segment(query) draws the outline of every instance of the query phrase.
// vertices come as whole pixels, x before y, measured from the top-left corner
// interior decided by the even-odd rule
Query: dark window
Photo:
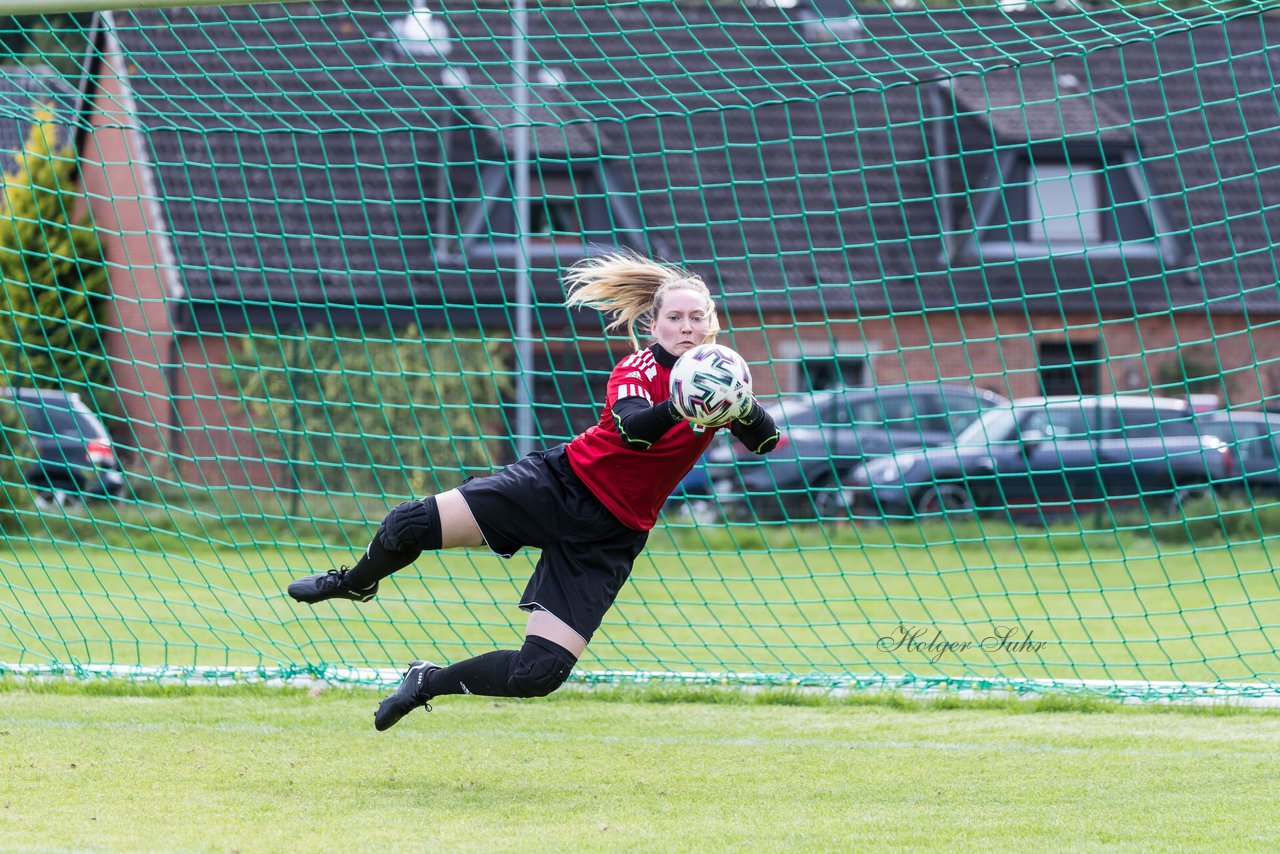
[[[595,183],[580,175],[575,183],[575,176],[568,173],[553,173],[542,175],[541,196],[532,199],[530,207],[530,231],[532,235],[548,237],[555,235],[582,235],[594,224],[602,226],[606,223],[588,223],[584,214],[589,217],[601,213],[593,209],[593,202],[599,200],[580,195],[580,190],[588,189],[585,185]]]
[[[1022,432],[1038,431],[1058,440],[1077,440],[1087,438],[1088,433],[1085,404],[1055,404],[1036,411],[1022,425]]]
[[[885,421],[889,429],[903,431],[919,430],[919,412],[917,408],[917,400],[913,395],[903,392],[885,394],[880,396],[879,404],[884,414]]]
[[[597,171],[593,169],[570,169],[555,164],[536,166],[530,177],[529,221],[527,227],[535,249],[547,250],[553,242],[557,251],[576,247],[584,250],[590,244],[612,244],[625,241],[618,235],[610,201]],[[496,177],[485,180],[485,197],[473,203],[462,219],[463,238],[482,252],[511,251],[518,237],[513,175],[503,176],[499,170]]]
[[[1108,405],[1100,408],[1094,419],[1093,429],[1098,439],[1112,439],[1118,436],[1120,429],[1120,423],[1118,410]]]
[[[1268,424],[1244,421],[1236,421],[1220,418],[1211,418],[1196,422],[1200,433],[1219,438],[1226,443],[1235,445],[1240,458],[1245,461],[1274,460],[1274,450],[1273,441],[1280,441],[1280,434],[1273,437]]]
[[[567,440],[595,424],[599,418],[598,390],[603,388],[617,359],[607,352],[582,351],[578,348],[566,348],[556,351],[536,350],[530,370],[533,380],[534,411],[538,434],[551,441]]]
[[[548,236],[555,234],[581,234],[583,230],[580,211],[575,203],[570,200],[545,198],[535,201],[531,214],[531,225],[530,230],[533,235]]]
[[[1150,252],[1157,250],[1152,202],[1141,185],[1143,175],[1132,159],[1132,152],[1118,151],[1095,152],[1067,158],[1059,148],[1056,152],[1037,152],[1001,161],[1000,186],[986,204],[979,202],[975,222],[982,253],[1003,253],[1006,258],[1015,247],[1018,258],[1043,257],[1060,254],[1078,254],[1086,249],[1112,248],[1128,251],[1142,244]]]
[[[849,398],[843,394],[832,395],[829,401],[822,406],[822,416],[824,424],[846,426],[851,425],[853,416]]]
[[[889,416],[886,405],[888,399],[899,399],[898,395],[891,393],[887,393],[883,396],[879,394],[860,396],[851,402],[851,412],[853,423],[857,428],[870,428],[877,427],[882,429],[888,426],[885,422]]]
[[[1164,438],[1187,438],[1199,436],[1197,428],[1192,417],[1187,413],[1178,412],[1176,413],[1164,413],[1159,428],[1160,435]]]
[[[839,400],[827,400],[825,395],[816,398],[810,395],[802,395],[785,401],[775,415],[775,420],[790,428],[807,427],[814,427],[831,419],[841,417],[837,414],[844,404]]]
[[[1102,212],[1103,240],[1107,242],[1153,242],[1156,236],[1150,201],[1139,190],[1135,183],[1134,175],[1136,167],[1130,164],[1108,165],[1105,174],[1105,188],[1109,195],[1108,205]]]
[[[18,405],[18,409],[21,414],[26,429],[34,433],[49,435],[50,427],[43,407],[36,404],[23,402]]]
[[[1198,435],[1190,412],[1179,409],[1158,408],[1154,405],[1129,405],[1120,407],[1113,411],[1105,426],[1110,430],[1118,429],[1122,438],[1131,439],[1170,438]]]
[[[942,394],[930,392],[925,394],[918,394],[913,395],[914,404],[919,428],[922,432],[948,434],[952,432]]]
[[[847,399],[842,396],[835,396],[823,403],[819,410],[819,418],[822,426],[845,426],[850,424],[849,416],[850,416]]]
[[[942,401],[949,424],[948,430],[954,434],[958,434],[979,418],[983,410],[983,402],[975,396],[967,394],[952,392],[944,392]]]
[[[855,387],[863,385],[866,365],[866,357],[825,356],[827,357],[805,357],[800,360],[801,385],[804,390],[822,390],[846,387]]]
[[[1064,341],[1060,342],[1041,342],[1038,349],[1039,369],[1042,389],[1045,396],[1064,395],[1098,395],[1100,382],[1099,357],[1099,347],[1098,342]]]
[[[1239,429],[1237,433],[1237,446],[1241,459],[1247,461],[1256,461],[1263,460],[1274,462],[1275,454],[1271,436],[1265,425],[1249,424],[1247,429]],[[1237,426],[1243,428],[1245,424]]]
[[[44,437],[56,436],[89,439],[106,439],[107,435],[100,422],[87,410],[63,401],[22,401],[20,406],[29,429],[33,434]]]
[[[1159,435],[1158,428],[1160,421],[1160,414],[1154,406],[1138,405],[1140,406],[1124,406],[1116,409],[1120,432],[1124,438],[1154,438]]]

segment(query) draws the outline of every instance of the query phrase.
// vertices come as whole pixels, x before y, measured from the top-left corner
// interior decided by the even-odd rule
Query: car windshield
[[[962,431],[956,438],[956,446],[975,445],[983,445],[1010,440],[1014,435],[1017,421],[1029,410],[1003,406],[988,410],[979,418]]]
[[[765,408],[778,424],[793,428],[818,426],[821,422],[820,414],[823,408],[834,396],[829,393],[816,395],[804,395],[785,400],[780,403],[771,405]]]
[[[1198,417],[1196,422],[1201,434],[1215,437],[1227,444],[1234,444],[1241,458],[1246,460],[1261,459],[1270,460],[1274,459],[1271,449],[1276,438],[1280,438],[1280,422],[1236,418],[1220,414]]]
[[[69,407],[66,401],[30,401],[24,400],[19,403],[33,432],[40,434],[87,439],[104,439],[108,437],[101,424],[88,410],[73,404]]]
[[[1268,424],[1238,419],[1234,419],[1229,416],[1218,413],[1197,416],[1195,422],[1203,433],[1229,441],[1238,438],[1254,437],[1268,433]]]

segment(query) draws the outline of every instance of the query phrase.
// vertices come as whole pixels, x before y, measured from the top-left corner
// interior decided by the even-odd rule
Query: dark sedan
[[[1116,396],[1027,399],[989,412],[957,438],[955,446],[873,460],[854,473],[848,493],[856,512],[900,517],[971,514],[977,511],[1002,511],[1039,517],[1079,515],[1090,510],[1145,504],[1149,509],[1174,510],[1191,497],[1201,495],[1236,476],[1235,456],[1228,444],[1200,429],[1187,402],[1174,399],[1120,395]]]
[[[850,473],[866,459],[908,449],[946,445],[988,410],[1009,403],[1006,399],[991,392],[959,384],[921,383],[906,385],[842,389],[802,395],[768,407],[783,436],[778,448],[766,457],[752,455],[737,443],[722,440],[709,451],[707,467],[716,501],[728,515],[740,517],[807,519],[831,514],[846,515],[840,499],[842,487]]]
[[[21,424],[35,452],[35,458],[26,462],[24,476],[36,493],[37,504],[44,506],[60,505],[85,498],[117,498],[124,492],[125,481],[109,435],[102,423],[77,394],[42,390],[1,388],[0,400],[15,407]]]
[[[1268,412],[1223,411],[1207,413],[1197,416],[1201,431],[1218,437],[1233,447],[1238,463],[1238,478],[1224,485],[1224,491],[1242,493],[1253,499],[1263,498],[1272,501],[1280,499],[1280,413]]]

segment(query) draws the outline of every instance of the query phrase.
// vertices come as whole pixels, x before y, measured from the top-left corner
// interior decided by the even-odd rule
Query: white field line
[[[1102,697],[1138,703],[1221,704],[1280,707],[1280,684],[1067,679],[993,679],[863,675],[792,677],[763,673],[729,673],[638,671],[587,671],[571,675],[570,684],[580,689],[626,685],[722,687],[728,689],[782,688],[838,696],[856,692],[893,692],[923,699],[941,696],[968,698],[1016,697],[1029,699],[1052,694],[1072,694]],[[254,684],[309,687],[348,685],[388,687],[398,684],[404,670],[385,668],[352,668],[328,666],[231,667],[98,665],[29,665],[0,663],[0,675],[50,679],[61,678],[84,680],[107,678],[175,684],[210,685]]]

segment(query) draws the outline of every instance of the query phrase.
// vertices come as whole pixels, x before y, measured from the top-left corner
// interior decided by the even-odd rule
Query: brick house
[[[1280,113],[1274,93],[1280,18],[1254,15],[1193,22],[1108,13],[1057,16],[1039,7],[1020,12],[854,13],[825,5],[792,9],[711,5],[548,6],[530,16],[533,219],[530,273],[536,308],[535,375],[545,440],[566,437],[592,420],[592,388],[627,345],[604,339],[600,318],[564,311],[558,274],[590,246],[629,246],[689,264],[718,290],[730,342],[754,363],[758,392],[767,395],[835,382],[970,381],[1012,396],[1077,389],[1097,393],[1161,386],[1180,356],[1220,362],[1234,405],[1280,394],[1276,233],[1280,226]],[[516,267],[511,163],[515,146],[508,6],[446,6],[430,18],[362,1],[106,13],[89,63],[81,148],[84,178],[114,271],[117,378],[137,446],[188,461],[183,477],[218,483],[271,483],[276,476],[223,375],[229,341],[324,323],[372,328],[411,322],[511,336]]]

